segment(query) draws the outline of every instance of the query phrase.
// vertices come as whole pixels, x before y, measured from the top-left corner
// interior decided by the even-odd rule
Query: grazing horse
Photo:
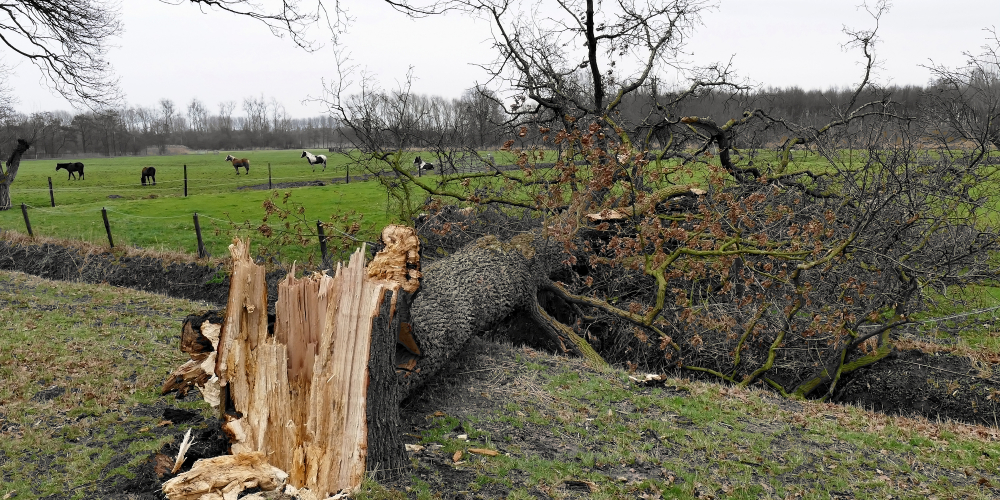
[[[315,172],[315,165],[322,163],[324,172],[327,165],[327,157],[324,155],[313,155],[307,151],[303,151],[300,158],[306,158],[309,164],[313,166],[313,172]]]
[[[413,162],[420,170],[433,170],[435,166],[431,163],[428,163],[423,161],[420,156],[417,156]]]
[[[73,179],[77,178],[75,174],[79,172],[79,179],[84,179],[84,164],[80,162],[71,162],[67,163],[57,163],[56,167],[56,171],[62,169],[66,169],[69,173],[67,180]]]
[[[249,160],[245,158],[239,159],[231,155],[227,155],[226,161],[230,161],[236,170],[237,175],[240,175],[238,170],[241,166],[245,168],[245,172],[248,176],[250,164]]]
[[[150,165],[149,167],[143,167],[141,175],[141,182],[143,186],[147,185],[147,180],[149,180],[152,185],[156,185],[155,177],[156,169]]]

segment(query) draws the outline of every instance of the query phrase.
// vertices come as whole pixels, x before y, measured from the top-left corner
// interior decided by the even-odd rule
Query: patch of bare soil
[[[944,353],[930,354],[917,350],[897,351],[877,364],[859,370],[846,377],[835,392],[833,401],[853,404],[864,408],[895,415],[920,415],[932,419],[946,419],[998,427],[1000,417],[1000,373],[997,366],[976,362],[967,357]]]
[[[54,280],[71,281],[119,286],[191,300],[211,302],[223,308],[228,300],[229,282],[228,272],[222,264],[211,265],[198,262],[165,262],[154,257],[123,255],[109,251],[97,252],[53,244],[34,244],[0,240],[0,269],[17,271]],[[272,308],[277,295],[277,282],[287,274],[280,269],[267,274],[269,304]]]
[[[311,186],[323,186],[327,184],[322,181],[315,180],[313,181],[287,182],[283,183],[263,184],[259,184],[250,186],[242,186],[238,187],[238,190],[259,190],[278,189],[282,189]]]
[[[223,455],[229,452],[228,438],[221,431],[221,425],[216,417],[207,419],[196,412],[173,407],[171,398],[164,397],[152,405],[137,407],[132,413],[136,415],[161,418],[164,425],[151,430],[157,435],[173,435],[175,439],[153,454],[141,451],[139,455],[129,451],[130,441],[126,440],[122,442],[114,460],[107,466],[108,471],[128,463],[138,456],[143,459],[142,465],[129,470],[131,476],[119,474],[112,476],[97,487],[100,492],[96,498],[146,500],[160,500],[165,498],[161,491],[162,483],[189,469],[194,462],[200,459]],[[184,435],[190,428],[193,439],[191,446],[185,455],[184,467],[176,474],[171,472]],[[201,395],[195,390],[186,396],[185,400],[201,399]]]

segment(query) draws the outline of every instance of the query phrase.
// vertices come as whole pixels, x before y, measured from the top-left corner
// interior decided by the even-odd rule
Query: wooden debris
[[[498,456],[499,452],[490,449],[476,448],[470,448],[467,450],[471,453],[482,455],[491,456]]]
[[[191,429],[189,428],[185,435],[179,448],[179,450],[173,466],[171,472],[175,474],[181,469],[186,458],[185,456],[193,441],[191,435]]]
[[[288,476],[285,472],[269,464],[262,452],[251,452],[232,455],[225,455],[196,461],[191,470],[165,482],[162,488],[164,494],[171,500],[235,500],[243,490],[256,487],[266,491],[272,491],[283,487]]]
[[[420,244],[414,228],[400,225],[388,225],[382,230],[381,239],[385,247],[375,255],[368,267],[368,275],[371,279],[390,281],[400,283],[403,290],[414,294],[420,285],[419,277],[421,277],[419,252]]]
[[[460,461],[463,455],[463,454],[462,450],[458,450],[453,454],[452,460],[456,463]]]
[[[216,356],[221,330],[221,318],[216,317],[214,311],[200,315],[191,315],[186,318],[182,327],[181,342],[181,350],[189,354],[191,359],[176,369],[168,376],[161,389],[161,395],[177,390],[179,397],[183,397],[191,387],[198,386],[205,400],[215,407],[219,405],[220,388],[218,379],[215,375]]]
[[[669,377],[663,374],[646,374],[641,376],[634,376],[630,375],[629,379],[633,382],[640,385],[653,385],[659,382],[666,381]]]
[[[599,488],[597,484],[591,481],[587,480],[566,480],[564,483],[567,489],[586,492],[595,493],[599,491]]]
[[[605,209],[598,213],[586,214],[586,218],[592,221],[617,220],[624,219],[628,217],[624,214],[614,209]]]

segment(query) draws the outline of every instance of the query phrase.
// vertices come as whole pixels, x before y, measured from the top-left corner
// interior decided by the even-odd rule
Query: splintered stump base
[[[394,361],[399,319],[394,316],[400,285],[392,281],[369,279],[365,266],[363,248],[353,254],[347,266],[338,266],[334,278],[322,273],[296,279],[293,272],[279,284],[273,333],[268,332],[264,270],[250,259],[247,243],[237,240],[230,247],[233,258],[231,289],[218,347],[215,371],[221,387],[221,414],[224,429],[230,437],[233,453],[262,452],[270,464],[287,472],[289,484],[325,495],[359,487],[366,469],[387,478],[400,473],[408,463],[399,435],[398,394]]]

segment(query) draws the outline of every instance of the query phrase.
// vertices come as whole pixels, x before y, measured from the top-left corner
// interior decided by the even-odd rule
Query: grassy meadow
[[[69,179],[66,170],[55,171],[56,159],[23,159],[16,179],[11,188],[12,210],[0,212],[0,229],[28,233],[20,206],[26,205],[33,235],[86,241],[104,246],[108,243],[101,210],[107,211],[112,237],[116,246],[128,246],[196,254],[197,244],[193,216],[197,212],[205,246],[211,256],[225,256],[233,235],[249,236],[262,243],[263,237],[248,228],[259,227],[264,217],[263,202],[272,196],[279,206],[289,192],[289,208],[301,208],[306,230],[314,234],[316,219],[329,223],[332,217],[352,212],[364,215],[360,239],[373,241],[384,224],[395,222],[384,188],[376,181],[359,181],[359,171],[350,172],[354,180],[349,184],[341,183],[347,172],[347,157],[339,153],[328,153],[328,168],[314,172],[299,150],[229,151],[161,156],[98,158],[64,158],[57,162],[80,161],[85,164],[84,180]],[[318,241],[311,237],[305,248],[283,248],[283,260],[302,259],[318,252]],[[251,164],[249,176],[240,168],[240,175],[225,159],[227,154],[249,159]],[[141,169],[148,166],[156,168],[156,185],[140,185]],[[325,186],[277,187],[268,191],[269,174],[272,185],[323,181]],[[513,154],[494,151],[498,164],[512,164]],[[554,152],[549,151],[536,162],[554,161]],[[280,230],[281,222],[273,218],[267,222],[273,229]],[[499,185],[498,179],[487,178],[482,181],[489,185]],[[409,165],[415,152],[402,158],[403,165]],[[818,159],[804,156],[801,167]],[[437,174],[424,172],[425,180],[437,179]],[[184,179],[185,166],[187,171],[187,197]],[[52,182],[52,199],[49,190],[49,177]],[[515,170],[507,175],[521,175]],[[699,182],[692,177],[685,182]]]
[[[212,256],[225,256],[236,227],[247,222],[253,227],[260,226],[264,213],[262,203],[275,192],[279,193],[278,206],[286,192],[292,192],[289,202],[305,209],[303,216],[314,233],[316,220],[329,221],[331,215],[353,211],[364,214],[364,221],[378,229],[388,221],[385,191],[374,181],[331,184],[332,178],[345,176],[345,156],[329,153],[328,169],[314,172],[305,159],[299,158],[301,150],[232,152],[236,156],[249,158],[251,165],[249,176],[241,169],[239,176],[225,158],[228,153],[80,159],[85,165],[85,180],[67,180],[66,170],[55,171],[56,160],[24,160],[11,190],[13,210],[0,212],[0,228],[27,232],[19,205],[26,204],[33,233],[37,235],[80,240],[106,245],[107,239],[101,209],[106,209],[115,245],[197,253],[193,214],[197,212],[206,248]],[[272,184],[323,181],[327,185],[268,190],[269,163]],[[147,166],[156,167],[156,185],[141,186],[140,181],[141,168]],[[304,253],[318,252],[318,247],[288,251],[290,258],[301,258]],[[55,207],[51,207],[48,183],[49,176],[52,180]],[[187,197],[184,196],[184,165],[187,169]],[[249,189],[262,184],[266,189]],[[362,238],[375,236],[362,233]]]

